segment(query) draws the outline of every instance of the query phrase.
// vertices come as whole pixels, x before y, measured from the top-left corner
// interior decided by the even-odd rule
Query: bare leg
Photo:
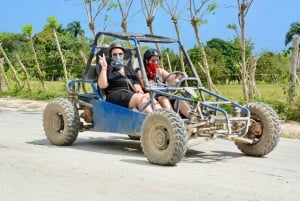
[[[158,99],[158,101],[162,108],[165,108],[169,110],[173,111],[173,108],[171,104],[169,99],[167,97],[163,96],[159,96]]]
[[[138,108],[139,110],[143,107],[149,102],[150,98],[148,93],[145,94],[135,93],[132,97],[129,103],[129,108]],[[153,110],[151,104],[149,104],[144,110],[143,112],[147,113],[151,113]],[[156,109],[160,109],[161,108],[160,103],[159,105],[157,101],[155,101],[155,107]]]
[[[179,100],[179,110],[182,115],[186,117],[189,117],[189,114],[191,110],[190,106],[185,101],[181,100]],[[174,106],[176,103],[175,101],[175,103]]]

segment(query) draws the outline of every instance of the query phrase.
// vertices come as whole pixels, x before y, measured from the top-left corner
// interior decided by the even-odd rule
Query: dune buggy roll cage
[[[216,131],[221,135],[228,136],[233,134],[242,137],[246,135],[250,124],[250,113],[247,107],[243,106],[216,93],[205,88],[202,83],[194,66],[187,52],[180,41],[170,38],[161,36],[145,34],[110,32],[100,32],[96,34],[85,69],[82,79],[72,80],[67,83],[67,90],[69,94],[73,96],[75,95],[90,98],[95,98],[102,100],[103,98],[97,85],[97,80],[89,78],[89,73],[93,67],[91,64],[93,59],[101,46],[99,46],[99,39],[102,37],[110,37],[126,41],[132,41],[134,47],[130,50],[134,50],[142,76],[145,88],[150,94],[150,100],[148,104],[152,104],[152,106],[155,110],[154,101],[155,94],[189,102],[191,106],[192,110],[191,114],[188,120],[187,129],[199,128],[202,125],[212,125],[216,122],[222,122],[222,129],[210,128],[212,132]],[[184,56],[186,63],[190,68],[192,76],[181,78],[174,87],[164,83],[149,84],[140,48],[140,43],[177,43]],[[90,83],[94,91],[92,94],[83,94],[79,92],[82,85],[82,83]],[[79,100],[84,106],[92,107],[91,103],[83,98]],[[231,116],[226,109],[226,105],[231,107]],[[174,110],[178,113],[179,109],[178,101]],[[235,126],[240,128],[238,129],[234,129],[234,124],[238,125],[242,124],[244,126]],[[187,85],[190,82],[195,84],[192,86]],[[147,105],[140,110],[141,113]],[[206,126],[205,130],[210,130]],[[222,115],[217,115],[217,113]]]

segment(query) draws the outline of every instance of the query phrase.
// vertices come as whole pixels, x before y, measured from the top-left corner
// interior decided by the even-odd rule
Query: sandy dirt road
[[[43,132],[41,111],[18,111],[0,109],[0,201],[57,201],[61,200],[84,201],[93,201],[136,200],[143,201],[160,200],[181,201],[197,200],[214,201],[218,200],[227,201],[279,201],[283,200],[298,201],[300,196],[300,140],[282,138],[273,152],[262,158],[248,157],[240,153],[234,144],[230,141],[216,140],[194,147],[188,151],[185,159],[174,167],[159,166],[148,163],[142,152],[139,141],[132,141],[125,135],[90,132],[80,133],[78,139],[71,147],[61,147],[50,145]]]

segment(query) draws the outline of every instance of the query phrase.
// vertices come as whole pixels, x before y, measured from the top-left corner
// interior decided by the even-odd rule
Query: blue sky
[[[6,32],[21,33],[22,26],[26,24],[30,24],[34,27],[34,32],[40,32],[47,23],[47,17],[54,15],[65,28],[68,23],[75,21],[80,21],[83,29],[88,37],[92,37],[91,31],[87,27],[88,22],[84,5],[82,0],[1,0],[0,25],[0,32]],[[254,0],[247,16],[246,33],[246,37],[251,39],[255,46],[255,52],[258,54],[264,51],[280,52],[286,48],[284,44],[285,36],[292,22],[300,22],[300,0]],[[237,10],[236,8],[237,0],[217,0],[219,6],[214,15],[206,16],[208,23],[200,28],[200,35],[204,43],[214,38],[220,38],[226,40],[230,40],[234,38],[235,34],[233,31],[226,28],[226,24],[237,24]],[[139,0],[134,0],[134,6],[129,14],[128,29],[129,32],[149,33],[143,14],[140,11]],[[156,34],[165,36],[176,37],[173,25],[168,14],[163,11],[159,11],[155,17],[154,24],[154,30]],[[189,48],[195,46],[195,40],[192,28],[188,20],[188,16],[183,16],[179,22],[179,26],[181,31],[182,42]],[[107,31],[121,31],[120,25],[121,21],[118,15],[119,11],[117,9],[116,14],[110,16],[110,21],[105,25]],[[98,16],[96,23],[96,31],[102,31],[104,27],[103,20],[103,16]]]

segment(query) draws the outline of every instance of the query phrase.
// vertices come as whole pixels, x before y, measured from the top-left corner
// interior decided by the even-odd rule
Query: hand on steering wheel
[[[163,83],[173,86],[175,86],[178,81],[182,78],[187,77],[186,73],[179,71],[173,71],[175,72],[171,72],[163,81]],[[171,78],[173,79],[170,79]]]

